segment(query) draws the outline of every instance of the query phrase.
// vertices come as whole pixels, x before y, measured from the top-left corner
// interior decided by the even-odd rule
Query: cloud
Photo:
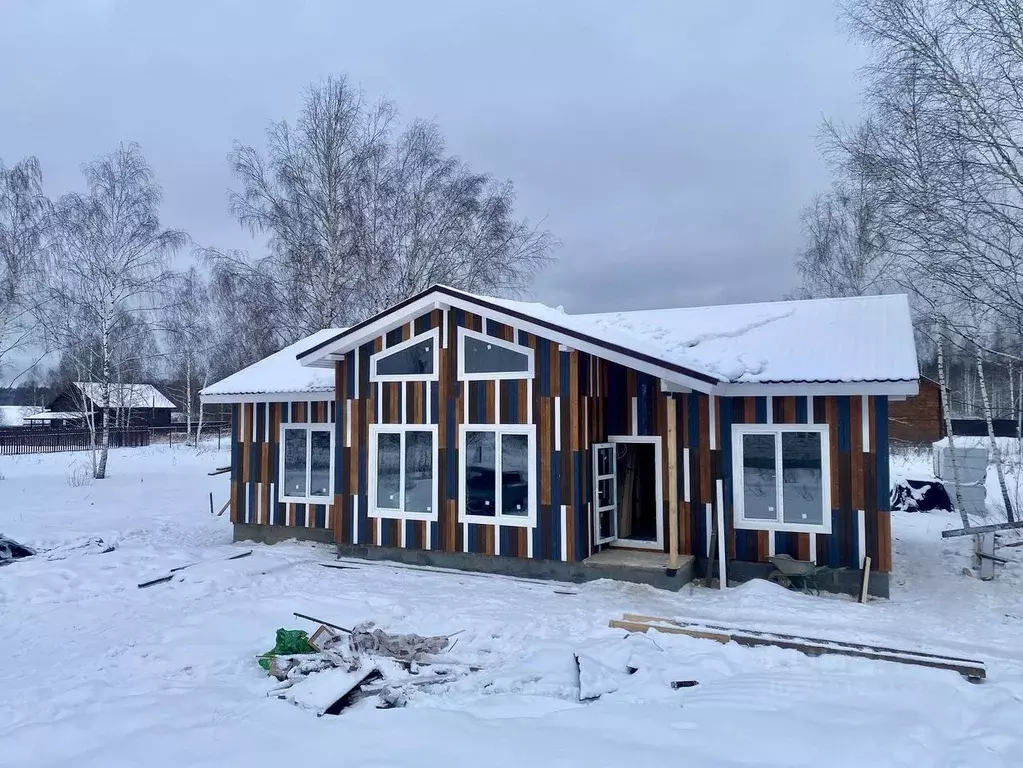
[[[112,1],[92,4],[6,4],[0,12],[0,48],[9,62],[0,83],[0,151],[8,162],[30,153],[41,158],[51,195],[80,185],[79,164],[127,139],[139,141],[165,189],[164,224],[185,229],[202,245],[259,248],[227,213],[226,190],[232,182],[225,159],[233,139],[259,144],[268,121],[295,116],[305,84],[331,74],[347,74],[374,96],[394,99],[406,117],[436,118],[452,150],[480,169],[516,183],[520,213],[546,224],[563,243],[559,265],[535,279],[536,298],[579,311],[778,298],[793,287],[792,257],[799,243],[798,210],[828,179],[814,142],[821,115],[856,119],[858,86],[854,74],[863,57],[837,31],[832,4],[815,0],[767,3],[567,2],[481,3],[467,0],[424,3],[242,2],[144,4]]]

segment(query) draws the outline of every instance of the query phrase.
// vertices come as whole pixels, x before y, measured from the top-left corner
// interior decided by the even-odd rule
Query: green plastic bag
[[[276,643],[274,647],[259,657],[258,662],[263,669],[269,671],[271,662],[274,656],[317,653],[308,641],[308,634],[304,631],[279,628],[276,633]]]

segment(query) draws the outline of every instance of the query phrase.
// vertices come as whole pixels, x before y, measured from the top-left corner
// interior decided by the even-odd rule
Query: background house
[[[162,427],[170,426],[172,413],[178,409],[176,405],[152,384],[132,383],[123,383],[112,387],[109,414],[111,426]],[[84,426],[91,417],[97,426],[102,425],[107,415],[101,406],[102,398],[101,384],[95,382],[74,382],[48,403],[45,410],[27,417],[25,424],[53,426]]]
[[[941,439],[945,433],[939,383],[925,376],[920,377],[918,395],[901,400],[891,400],[889,407],[889,436],[891,441],[905,443],[930,443]]]

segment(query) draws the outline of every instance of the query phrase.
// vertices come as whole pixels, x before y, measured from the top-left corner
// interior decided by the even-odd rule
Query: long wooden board
[[[645,632],[651,629],[663,633],[682,634],[703,639],[711,639],[722,643],[733,642],[748,647],[771,646],[796,650],[807,655],[814,656],[829,654],[840,655],[955,671],[972,682],[980,682],[986,678],[986,669],[981,661],[945,656],[937,654],[838,641],[685,622],[626,613],[621,620],[612,620],[608,626],[634,632]]]

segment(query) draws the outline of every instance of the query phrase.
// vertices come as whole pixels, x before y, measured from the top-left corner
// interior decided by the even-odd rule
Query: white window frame
[[[535,528],[537,524],[536,445],[536,426],[532,424],[504,424],[500,425],[478,424],[461,424],[459,428],[459,509],[458,522],[507,526],[527,528]],[[468,514],[467,508],[466,444],[467,432],[490,432],[495,434],[495,514],[491,516]],[[502,487],[498,480],[501,476],[501,451],[498,438],[505,434],[527,435],[528,475],[527,515],[514,515],[502,514]]]
[[[734,424],[732,428],[732,492],[735,528],[740,529],[827,534],[832,533],[832,509],[830,453],[830,432],[828,424]],[[782,443],[781,435],[787,432],[815,432],[821,434],[822,502],[822,524],[801,524],[784,522]],[[746,434],[775,434],[776,490],[777,520],[746,519],[744,513],[744,489],[742,436]]]
[[[533,379],[535,372],[535,360],[532,348],[465,328],[459,326],[458,331],[457,376],[459,380],[467,381],[484,380],[506,380]],[[480,372],[465,372],[465,341],[468,337],[511,350],[519,354],[525,355],[527,359],[527,371]]]
[[[278,487],[284,490],[279,497],[279,501],[286,502],[314,504],[332,504],[334,499],[334,481],[336,454],[335,449],[335,425],[330,423],[282,423],[279,439],[278,474]],[[287,495],[284,483],[285,473],[285,449],[286,443],[285,436],[287,430],[300,430],[306,432],[306,457],[305,461],[306,489],[306,495],[302,496]],[[330,436],[330,471],[328,489],[329,493],[325,496],[313,496],[308,494],[311,486],[310,478],[311,468],[312,432],[328,432]]]
[[[368,516],[374,518],[437,521],[439,509],[439,460],[438,425],[434,424],[369,424],[368,491]],[[429,432],[432,436],[432,495],[431,512],[411,512],[404,509],[404,492],[401,496],[398,509],[386,508],[377,508],[377,480],[378,438],[381,433],[400,435],[400,486],[404,487],[406,453],[405,455],[406,433],[411,431],[420,432]]]
[[[434,328],[375,353],[370,356],[370,381],[378,382],[433,381],[439,380],[439,345],[440,337],[438,328]],[[432,350],[433,358],[433,372],[429,374],[377,374],[377,363],[381,359],[423,342],[430,338],[433,342]]]

